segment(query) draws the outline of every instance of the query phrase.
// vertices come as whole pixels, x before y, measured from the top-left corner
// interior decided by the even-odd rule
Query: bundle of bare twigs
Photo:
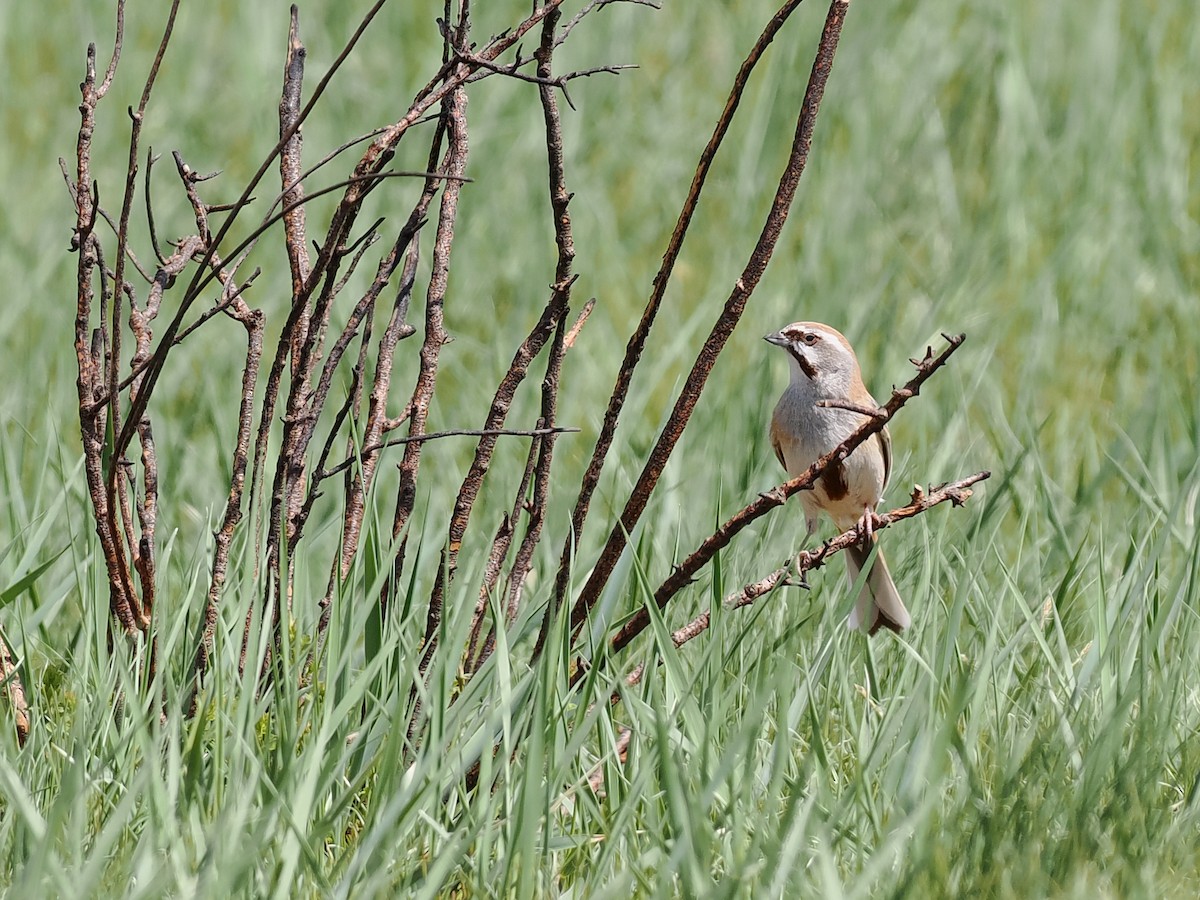
[[[398,453],[399,484],[391,515],[392,570],[375,602],[383,609],[402,589],[408,529],[416,508],[424,443],[452,435],[477,437],[474,455],[455,497],[436,575],[428,588],[420,674],[439,651],[459,654],[469,678],[493,652],[497,630],[511,626],[529,602],[523,591],[544,530],[557,437],[567,430],[556,416],[565,359],[593,305],[572,317],[575,251],[559,104],[574,79],[624,68],[617,65],[558,73],[554,53],[586,19],[611,3],[649,0],[586,0],[567,18],[564,0],[546,0],[497,36],[475,43],[469,0],[444,4],[441,63],[396,121],[376,129],[344,179],[320,190],[309,189],[313,174],[363,142],[355,138],[306,168],[301,127],[386,0],[378,0],[305,100],[305,53],[297,9],[292,10],[279,112],[279,140],[231,204],[212,204],[203,197],[207,179],[174,153],[175,172],[194,216],[194,233],[165,245],[156,236],[150,178],[157,158],[140,144],[160,64],[172,39],[176,1],[132,119],[127,170],[118,207],[105,208],[93,175],[92,144],[97,110],[116,76],[124,32],[124,4],[119,1],[115,51],[102,73],[89,46],[74,168],[62,167],[77,213],[73,246],[78,258],[75,336],[79,412],[88,494],[106,567],[112,622],[139,650],[146,681],[156,672],[156,527],[170,486],[160,484],[152,424],[153,399],[176,347],[220,316],[237,321],[246,334],[235,437],[229,451],[231,477],[212,554],[210,580],[195,646],[192,710],[209,667],[234,537],[249,509],[266,518],[257,557],[266,575],[241,639],[243,671],[254,617],[279,633],[289,625],[295,560],[318,502],[332,492],[340,502],[341,530],[312,639],[309,677],[315,677],[334,593],[361,552],[366,504],[385,454]],[[516,348],[481,424],[431,433],[426,426],[449,338],[444,319],[460,196],[470,155],[468,101],[473,84],[496,75],[531,84],[543,113],[549,203],[557,255],[544,308]],[[569,522],[554,538],[563,546],[532,658],[539,656],[557,616],[567,615],[576,635],[588,621],[684,430],[713,368],[772,257],[808,159],[818,112],[849,4],[831,1],[796,125],[790,153],[754,248],[719,310],[655,446],[579,592],[570,597],[571,575],[605,460],[613,445],[621,411],[714,161],[759,59],[801,2],[788,0],[768,22],[735,77],[725,108],[701,157],[640,321],[629,340]],[[530,444],[509,510],[495,529],[466,646],[439,649],[439,625],[472,514],[501,437],[520,435]],[[746,525],[812,484],[822,468],[882,427],[955,350],[962,337],[918,363],[917,377],[865,420],[858,432],[805,475],[756,498],[685,558],[653,595],[661,609]],[[268,330],[265,313],[249,304],[258,271],[244,272],[249,253],[267,239],[279,240],[292,274],[286,320]],[[383,219],[361,226],[364,203],[389,177],[420,177],[423,189],[402,223],[387,237]],[[742,606],[843,548],[844,537],[745,588],[730,604]],[[543,360],[537,420],[517,428],[507,421],[514,397],[538,360]],[[909,506],[878,518],[878,528],[948,499],[961,504],[982,473],[919,496]],[[233,226],[252,215],[252,199],[273,167],[278,172],[279,193],[245,238],[233,243]],[[401,141],[427,141],[427,170],[409,174],[388,169]],[[416,378],[400,397],[392,374],[403,341],[418,335]],[[332,191],[338,198],[327,227],[316,239],[305,211],[309,200]],[[650,618],[644,609],[611,636],[611,650],[620,651],[643,632]],[[130,228],[141,181],[150,242],[135,252]],[[348,302],[340,297],[382,240],[368,287]],[[418,253],[423,236],[432,254],[428,282],[418,291]],[[674,633],[679,646],[707,628],[707,613]],[[415,684],[408,733],[416,739],[422,717]],[[152,330],[164,308],[174,313],[158,335]],[[421,327],[410,323],[420,293]],[[525,56],[521,42],[532,37],[537,49]]]

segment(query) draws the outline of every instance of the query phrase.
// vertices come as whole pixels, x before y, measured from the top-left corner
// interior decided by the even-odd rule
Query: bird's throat
[[[794,349],[789,347],[788,351],[797,362],[805,376],[814,381],[818,373],[817,368],[805,357]]]

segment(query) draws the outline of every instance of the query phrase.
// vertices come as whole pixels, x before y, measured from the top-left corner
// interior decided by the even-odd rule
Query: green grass
[[[363,639],[387,542],[376,537],[335,603],[323,683],[302,692],[285,676],[264,696],[235,677],[241,620],[257,590],[250,536],[236,548],[211,690],[195,720],[179,715],[233,434],[238,333],[218,321],[173,356],[153,410],[161,467],[161,693],[170,715],[137,700],[128,658],[106,646],[107,587],[86,504],[74,402],[72,213],[55,159],[72,156],[85,43],[96,40],[106,60],[113,18],[105,3],[0,8],[0,45],[9,64],[0,147],[0,268],[8,297],[0,306],[0,627],[20,657],[35,726],[27,747],[0,728],[0,883],[11,896],[797,896],[1196,897],[1200,892],[1199,528],[1200,354],[1200,34],[1186,0],[1149,4],[921,1],[851,5],[805,177],[780,245],[619,568],[601,625],[631,611],[718,520],[782,478],[763,433],[786,368],[759,336],[799,317],[830,321],[851,336],[876,395],[909,378],[908,362],[943,331],[966,331],[968,343],[893,424],[895,504],[910,487],[993,470],[965,510],[938,509],[885,534],[888,558],[915,619],[910,633],[869,642],[841,627],[850,599],[838,564],[741,612],[718,612],[708,634],[675,652],[669,630],[784,560],[803,536],[799,511],[785,508],[743,535],[657,622],[651,634],[573,692],[562,634],[533,671],[526,665],[537,617],[522,622],[459,697],[455,659],[438,657],[424,705],[432,714],[420,756],[405,758],[404,716],[448,506],[473,450],[467,441],[430,446],[415,531],[414,601],[398,608],[368,652]],[[564,48],[563,65],[637,62],[639,70],[577,82],[565,120],[581,300],[596,295],[598,308],[566,362],[560,420],[583,430],[560,441],[551,514],[527,593],[535,612],[546,599],[566,518],[617,366],[732,74],[772,8],[769,1],[605,9]],[[623,420],[581,551],[589,565],[755,239],[785,156],[824,10],[807,3],[771,48],[718,162]],[[528,84],[480,83],[471,98],[472,153],[446,317],[453,336],[429,427],[477,427],[513,347],[539,314],[553,270],[538,109]],[[145,141],[222,175],[212,190],[232,197],[272,143],[287,5],[226,3],[186,8],[151,108]],[[308,157],[399,114],[439,54],[432,23],[442,4],[392,3],[305,132]],[[161,28],[161,4],[131,2],[126,53],[97,135],[98,178],[110,204],[118,196],[128,121]],[[520,473],[525,443],[502,444],[462,554],[442,641],[461,644],[491,533]],[[299,672],[334,533],[316,528],[298,567],[295,641],[277,665]],[[311,86],[354,25],[340,3],[302,11]],[[254,300],[276,322],[287,298],[285,262],[271,244]],[[189,227],[166,159],[156,183],[165,235]],[[415,187],[397,183],[379,191],[367,215],[403,215]],[[480,39],[529,6],[476,4]],[[661,659],[615,708],[604,701],[639,659]],[[371,501],[385,534],[395,482],[388,471]],[[462,774],[481,751],[484,791],[464,792]],[[528,421],[538,399],[535,384],[519,396],[513,421]],[[611,754],[621,728],[635,732],[625,765]],[[602,797],[583,786],[596,763],[604,767]],[[398,365],[399,385],[413,372],[415,344]]]

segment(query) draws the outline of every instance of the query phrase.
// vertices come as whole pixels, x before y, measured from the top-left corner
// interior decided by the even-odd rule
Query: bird
[[[815,322],[796,322],[764,336],[765,340],[789,354],[790,382],[776,405],[768,433],[776,456],[791,478],[803,474],[816,460],[835,448],[863,423],[863,414],[847,408],[820,405],[822,401],[839,401],[875,410],[876,402],[864,386],[856,354],[847,339],[833,327]],[[846,549],[848,574],[852,586],[874,550],[875,558],[846,624],[852,630],[866,629],[873,636],[881,627],[900,633],[912,623],[882,554],[875,548],[876,538],[868,526],[889,478],[892,460],[890,435],[885,427],[857,447],[844,461],[834,462],[800,498],[809,537],[815,533],[821,511],[827,514],[839,529],[860,528],[862,540]]]

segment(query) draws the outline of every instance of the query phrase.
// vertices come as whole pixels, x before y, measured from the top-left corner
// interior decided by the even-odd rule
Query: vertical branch
[[[200,683],[210,664],[221,593],[226,579],[229,556],[235,531],[242,518],[242,504],[253,422],[253,411],[261,356],[265,317],[261,310],[250,308],[242,296],[250,282],[238,285],[233,273],[222,269],[220,256],[209,251],[213,238],[208,219],[209,208],[198,194],[197,183],[203,179],[188,166],[176,151],[174,155],[177,170],[193,212],[198,235],[179,241],[175,254],[163,262],[152,286],[145,313],[133,328],[138,340],[132,367],[134,371],[133,390],[137,390],[145,363],[151,356],[150,335],[146,325],[160,309],[163,288],[174,281],[189,260],[207,260],[222,288],[222,295],[214,307],[241,324],[247,335],[246,361],[243,368],[237,425],[231,465],[230,485],[221,526],[214,534],[214,551],[209,587],[205,600],[193,664],[193,681],[187,706],[188,715],[195,714]]]
[[[575,251],[569,206],[571,195],[566,185],[561,121],[555,91],[550,82],[553,72],[553,56],[560,11],[555,9],[548,15],[543,27],[541,44],[535,53],[538,77],[544,80],[538,87],[546,134],[549,198],[552,210],[558,256],[556,267],[555,291],[562,294],[563,308],[542,387],[541,427],[554,427],[562,359],[565,349],[565,315],[569,302]],[[541,441],[535,477],[534,497],[527,529],[510,574],[506,618],[509,625],[517,618],[524,581],[532,562],[533,553],[539,540],[547,501],[555,438],[551,433]],[[546,639],[545,630],[538,635],[536,654]],[[544,627],[550,620],[549,613],[543,621]]]
[[[109,457],[106,475],[107,510],[110,532],[119,533],[118,513],[123,520],[127,534],[128,554],[121,552],[118,557],[124,581],[132,588],[132,577],[127,569],[130,557],[138,573],[143,592],[140,601],[133,600],[139,629],[144,632],[149,629],[154,597],[153,541],[156,518],[157,472],[150,422],[144,404],[139,411],[135,427],[142,445],[143,475],[143,500],[137,503],[141,537],[134,542],[128,493],[120,477],[125,464],[123,451],[114,447]],[[173,0],[158,48],[145,82],[137,109],[130,111],[131,125],[125,187],[117,232],[116,258],[114,264],[114,293],[111,314],[110,350],[107,362],[107,398],[110,429],[115,435],[121,432],[119,377],[121,358],[121,298],[127,292],[124,275],[128,252],[128,232],[137,179],[141,129],[157,75],[173,32],[179,0]],[[145,333],[145,340],[148,346],[148,323],[157,311],[157,307],[147,310],[147,316],[136,316],[134,297],[130,291],[130,326],[137,320]],[[154,667],[155,653],[153,642],[148,653],[151,675]],[[139,382],[130,388],[131,405],[137,398]]]
[[[104,349],[108,344],[106,317],[102,306],[107,291],[102,249],[94,227],[100,212],[99,192],[91,175],[91,146],[96,124],[96,108],[111,86],[123,44],[124,4],[119,2],[113,54],[103,80],[97,84],[96,49],[93,43],[88,46],[85,77],[81,84],[80,127],[77,135],[75,184],[68,184],[76,207],[76,225],[72,247],[78,254],[75,341],[78,374],[77,387],[85,472],[97,535],[106,564],[110,596],[110,611],[128,637],[140,631],[140,616],[120,534],[113,528],[105,476],[105,454],[112,450],[112,428],[107,414]],[[93,279],[98,274],[101,284],[102,308],[98,327],[93,331],[91,324],[95,294]]]
[[[505,560],[510,549],[513,535],[522,510],[526,508],[529,489],[538,457],[541,437],[535,437],[531,442],[523,474],[518,486],[510,512],[503,515],[494,537],[488,559],[485,565],[483,579],[473,615],[464,660],[464,669],[469,674],[477,671],[490,654],[494,640],[495,628],[494,622],[481,652],[479,646],[484,618],[488,613],[489,601],[495,590]]]
[[[369,327],[378,298],[394,270],[400,251],[394,248],[380,263],[372,283],[359,299],[326,356],[315,386],[309,390],[300,413],[289,418],[293,439],[289,444],[289,454],[297,463],[291,468],[300,473],[291,485],[287,511],[287,545],[289,556],[298,544],[312,507],[320,492],[319,488],[324,476],[318,465],[306,487],[302,475],[307,462],[307,452],[319,419],[327,403],[334,376],[347,350],[361,328]],[[375,224],[358,243],[360,247],[345,275],[329,293],[332,298],[340,293],[370,245],[374,243],[378,235]],[[331,438],[344,422],[351,405],[356,405],[357,388],[353,388],[335,419]],[[319,330],[313,334],[313,341],[319,341],[328,324],[328,313],[319,318]]]
[[[283,216],[285,243],[292,279],[292,297],[299,297],[311,270],[307,244],[305,197],[302,166],[302,133],[299,127],[306,49],[300,38],[299,11],[294,3],[290,9],[290,20],[287,51],[285,60],[283,89],[279,106],[280,149],[279,160],[283,192],[279,200],[286,211]],[[306,306],[301,311],[292,334],[292,356],[294,365],[308,331],[308,314]]]
[[[626,535],[632,533],[699,398],[713,365],[739,320],[749,298],[766,268],[785,222],[809,153],[815,121],[833,60],[849,0],[832,0],[798,119],[791,152],[759,238],[741,275],[738,279],[696,360],[665,426],[632,490],[618,523],[614,526],[591,574],[573,608],[571,622],[573,629],[581,626],[607,583],[625,546]]]
[[[537,443],[537,462],[534,472],[534,489],[526,529],[509,575],[506,614],[506,624],[511,626],[517,619],[525,579],[531,567],[534,552],[540,539],[549,492],[551,471],[556,433],[550,430]],[[558,390],[564,351],[565,318],[560,318],[548,359],[546,373],[543,380],[541,415],[537,427],[551,429],[556,419]]]
[[[214,535],[215,546],[209,588],[206,598],[193,668],[193,682],[188,707],[189,716],[195,714],[200,682],[210,666],[220,598],[226,579],[230,550],[236,529],[242,518],[242,505],[253,423],[253,410],[263,342],[264,316],[260,309],[252,309],[238,296],[228,308],[230,316],[240,322],[246,330],[247,340],[246,360],[242,374],[241,393],[229,491],[222,525]],[[226,285],[226,291],[237,290],[231,279]],[[244,656],[239,667],[244,668]]]
[[[458,203],[469,150],[466,114],[467,94],[461,83],[443,101],[442,114],[447,142],[445,171],[451,178],[443,189],[434,244],[430,280],[427,290],[425,318],[426,334],[420,351],[418,374],[409,405],[409,437],[425,434],[429,407],[436,386],[441,347],[450,339],[444,327],[444,307]],[[422,440],[407,443],[400,466],[400,481],[393,521],[393,541],[401,538],[415,505],[416,481],[420,463]],[[436,644],[434,639],[441,622],[441,605],[431,600],[426,619],[425,640],[426,645],[419,669],[423,676]],[[462,0],[458,25],[453,34],[447,32],[444,47],[446,53],[467,48],[469,28],[469,4]],[[385,608],[389,598],[399,591],[407,539],[406,535],[401,541],[380,601],[381,608]],[[414,683],[410,695],[411,712],[406,735],[411,744],[420,715],[420,702],[417,696],[418,684]]]
[[[469,147],[466,126],[466,90],[460,86],[448,98],[443,110],[446,131],[447,149],[443,173],[449,176],[442,193],[432,256],[432,269],[426,295],[425,334],[419,357],[419,371],[409,404],[409,436],[417,436],[425,432],[429,409],[437,379],[441,348],[449,339],[444,324],[444,307],[455,222]],[[412,441],[406,445],[400,467],[400,478],[392,530],[393,538],[398,540],[406,528],[415,504],[417,475],[420,464],[422,441]],[[397,588],[405,554],[402,546],[394,562],[390,584],[385,587],[385,596]],[[440,610],[431,610],[428,630],[435,630],[440,617]]]
[[[378,355],[368,403],[366,422],[361,444],[362,452],[358,468],[349,470],[346,479],[346,504],[343,520],[343,535],[337,571],[343,579],[349,572],[361,533],[366,493],[370,489],[382,448],[381,439],[387,424],[387,402],[390,391],[392,369],[397,343],[415,334],[415,329],[407,320],[419,257],[419,230],[435,188],[431,180],[395,244],[389,261],[393,268],[401,254],[404,260],[401,278],[389,321],[380,339]],[[348,450],[355,452],[352,442]]]
[[[546,139],[549,198],[558,251],[551,306],[558,306],[557,325],[542,385],[541,410],[538,428],[553,429],[555,420],[562,360],[566,347],[566,316],[575,277],[572,273],[575,252],[569,206],[571,195],[566,186],[562,130],[552,74],[553,53],[557,43],[557,29],[561,11],[556,9],[549,12],[543,23],[540,46],[535,53]],[[509,574],[505,619],[505,625],[512,625],[518,614],[523,585],[540,537],[549,490],[549,478],[553,457],[555,435],[552,431],[532,443],[517,502],[523,503],[531,479],[534,486],[533,500],[526,505],[529,515],[527,526]],[[498,622],[493,622],[491,632],[477,658],[474,651],[487,597],[494,587],[501,562],[508,551],[520,506],[514,503],[513,514],[506,517],[494,541],[472,626],[467,659],[474,657],[473,670],[477,670],[492,652]]]

